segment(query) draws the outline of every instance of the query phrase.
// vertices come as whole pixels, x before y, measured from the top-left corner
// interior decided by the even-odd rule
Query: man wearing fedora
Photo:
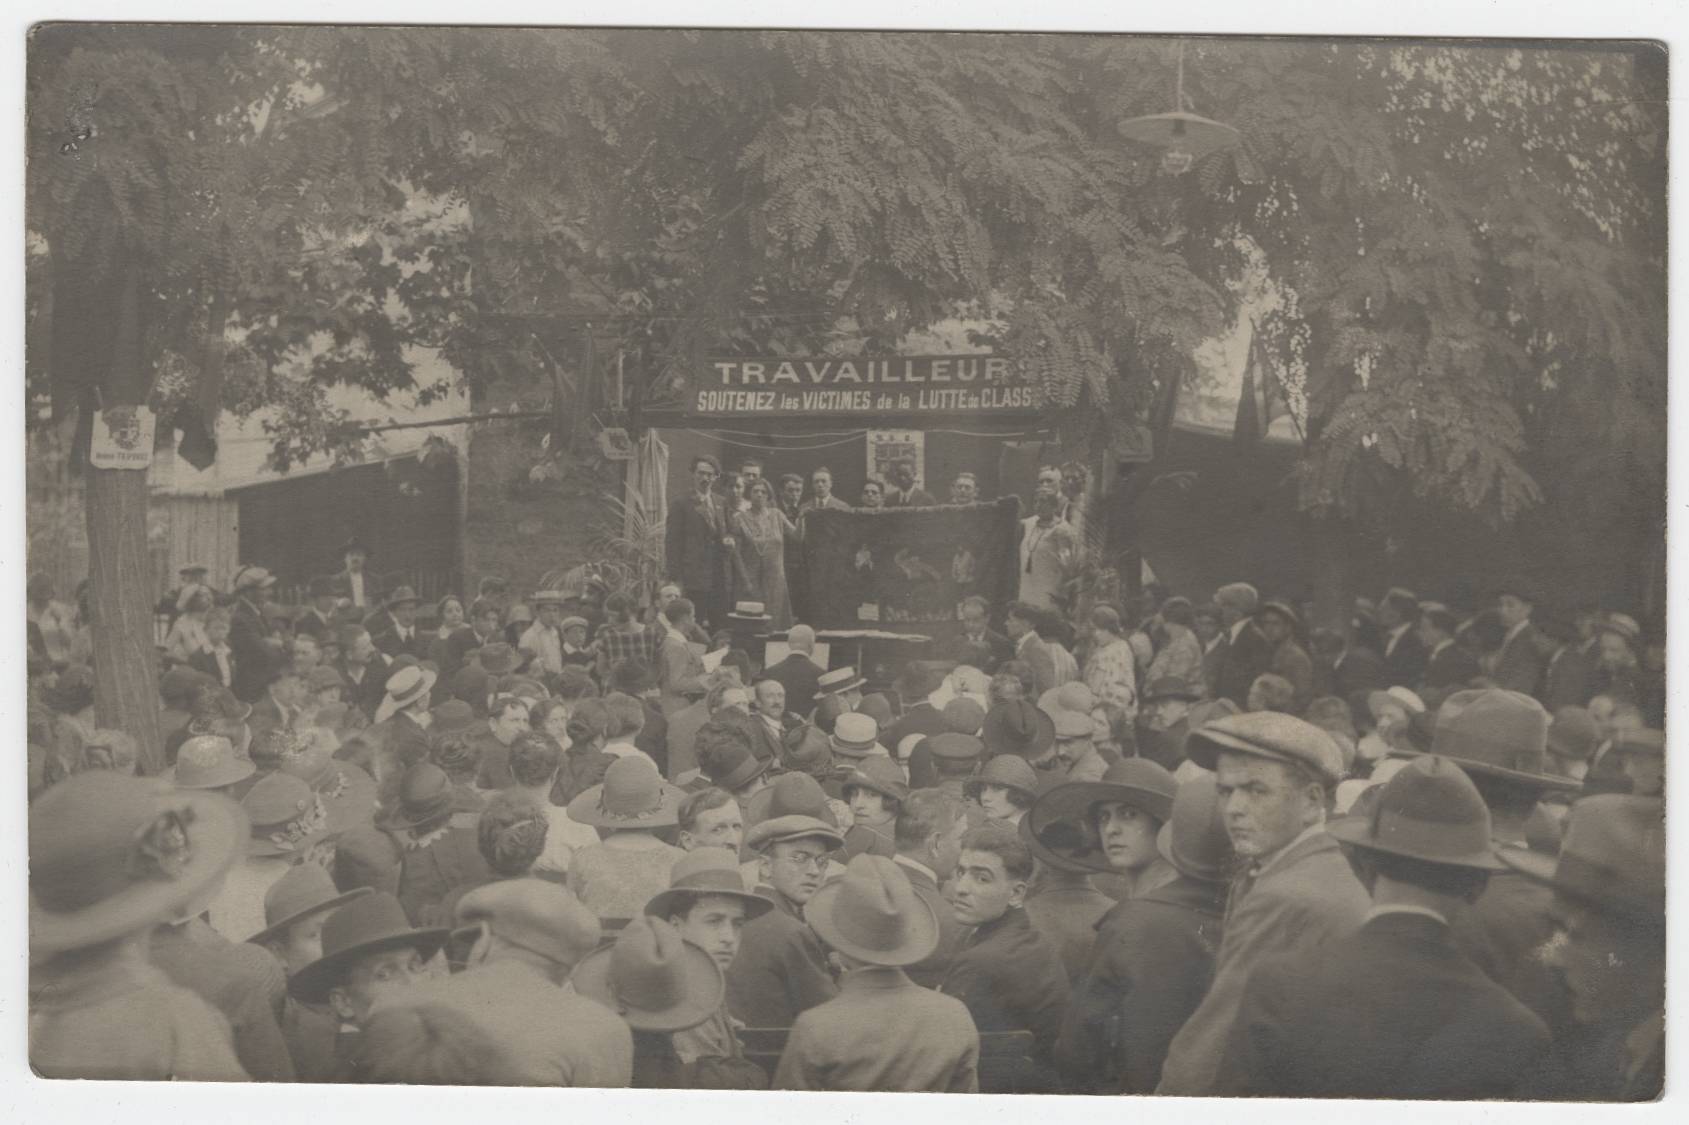
[[[744,811],[753,796],[767,784],[770,770],[775,763],[758,757],[753,751],[756,719],[741,715],[731,708],[725,708],[699,730],[696,740],[696,751],[701,770],[708,784],[728,791]]]
[[[1324,946],[1317,958],[1300,949],[1257,963],[1248,981],[1218,1069],[1215,1093],[1285,1096],[1468,1100],[1511,1096],[1550,1042],[1544,1023],[1458,950],[1450,922],[1480,896],[1491,873],[1503,866],[1491,848],[1488,810],[1470,778],[1449,760],[1432,755],[1412,760],[1382,787],[1371,815],[1344,818],[1328,827],[1372,899],[1361,928]]]
[[[43,1078],[238,1081],[248,1078],[236,1056],[227,1019],[197,993],[174,983],[149,958],[150,931],[158,924],[177,917],[212,891],[240,854],[248,828],[236,803],[215,793],[162,789],[155,783],[98,769],[74,775],[46,790],[32,805],[29,820],[29,1057],[31,1068]]]
[[[987,824],[969,830],[962,838],[956,878],[951,898],[956,920],[963,928],[962,937],[938,990],[963,1001],[980,1032],[1031,1030],[1037,1045],[1033,1051],[1039,1062],[1048,1063],[1068,998],[1068,976],[1057,949],[1030,920],[1023,906],[1033,871],[1033,857],[1016,830],[1002,824]]]
[[[329,915],[350,900],[372,893],[369,888],[357,888],[340,894],[326,869],[315,863],[292,866],[264,895],[265,927],[245,940],[248,944],[264,952],[281,970],[285,1000],[279,1025],[299,1081],[328,1081],[335,1070],[334,1041],[338,1022],[321,1007],[307,1006],[285,994],[285,979],[322,956],[322,931]]]
[[[350,537],[341,545],[340,552],[343,564],[341,570],[332,577],[336,593],[364,616],[371,614],[376,606],[381,605],[383,591],[377,579],[365,569],[370,553],[363,541],[355,535]]]
[[[1456,764],[1470,777],[1487,807],[1493,838],[1501,845],[1525,845],[1530,818],[1544,796],[1575,794],[1579,783],[1548,773],[1547,738],[1552,719],[1535,699],[1522,693],[1491,688],[1455,692],[1437,710],[1431,752]],[[1536,952],[1553,936],[1552,895],[1546,887],[1510,870],[1493,873],[1481,897],[1452,921],[1454,939],[1465,954],[1558,1032],[1569,1020],[1564,990]]]
[[[817,891],[803,910],[809,925],[843,970],[838,995],[796,1017],[772,1085],[787,1090],[974,1092],[978,1090],[979,1037],[967,1008],[958,999],[915,985],[902,969],[929,956],[939,940],[937,920],[928,902],[916,894],[900,866],[880,856],[862,855],[852,858],[844,876]]]
[[[429,965],[451,934],[446,927],[413,928],[397,899],[382,891],[348,902],[330,914],[321,934],[323,956],[292,974],[288,982],[288,994],[303,1004],[326,1007],[338,1022],[334,1054],[336,1062],[331,1081],[350,1082],[360,1081],[357,1063],[359,1031],[378,1005],[435,974]]]
[[[365,623],[377,648],[389,658],[396,658],[407,654],[419,661],[427,658],[430,638],[425,637],[415,622],[420,599],[410,586],[400,585],[385,597],[382,611],[369,617]]]
[[[670,888],[651,898],[644,913],[671,923],[684,939],[708,953],[724,973],[729,971],[738,953],[745,925],[776,908],[767,896],[745,891],[735,853],[721,847],[705,846],[695,848],[673,866]],[[709,1019],[691,1028],[674,1033],[671,1044],[681,1064],[694,1068],[694,1087],[708,1088],[727,1084],[700,1080],[700,1071],[713,1072],[725,1068],[757,1070],[750,1082],[765,1088],[768,1077],[746,1059],[738,1034],[742,1025],[732,1018],[723,1001]],[[746,1083],[737,1080],[731,1084],[743,1089]]]
[[[843,837],[824,821],[810,816],[790,815],[772,818],[754,826],[747,835],[746,848],[759,856],[759,893],[774,903],[775,909],[744,925],[739,952],[727,974],[727,1002],[730,1013],[749,1028],[789,1028],[800,1013],[833,997],[837,993],[821,947],[804,919],[803,908],[820,889],[830,853],[843,846]]]
[[[1202,1002],[1170,1043],[1157,1093],[1200,1096],[1214,1091],[1221,1054],[1249,978],[1258,964],[1281,952],[1315,957],[1325,944],[1349,933],[1360,924],[1371,902],[1332,838],[1324,830],[1329,795],[1344,773],[1341,753],[1324,731],[1289,715],[1263,711],[1220,718],[1192,732],[1186,751],[1197,765],[1214,771],[1223,818],[1234,849],[1244,866],[1233,885],[1213,983]]]
[[[1664,1078],[1666,877],[1665,809],[1661,798],[1601,793],[1573,804],[1558,858],[1521,848],[1503,847],[1499,855],[1509,866],[1552,890],[1555,937],[1547,956],[1566,982],[1579,1034],[1557,1044],[1544,1078],[1528,1092],[1543,1097],[1649,1102],[1660,1097]]]
[[[1213,778],[1205,774],[1180,785],[1155,842],[1159,854],[1178,874],[1172,881],[1112,906],[1096,927],[1095,948],[1075,985],[1056,1048],[1058,1064],[1071,1091],[1097,1094],[1150,1093],[1156,1089],[1170,1042],[1201,1002],[1210,985],[1223,926],[1223,913],[1233,856]]]
[[[512,1085],[626,1088],[631,1078],[633,1052],[628,1026],[601,1002],[563,985],[600,940],[600,921],[565,889],[539,879],[518,878],[490,883],[468,892],[456,904],[454,938],[469,945],[462,972],[422,981],[382,999],[377,1008],[441,1004],[464,1014],[504,1051],[511,1066],[502,1081]]]

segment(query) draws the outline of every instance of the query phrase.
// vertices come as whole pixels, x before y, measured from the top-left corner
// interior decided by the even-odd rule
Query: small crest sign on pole
[[[150,466],[154,444],[156,417],[151,409],[145,406],[123,405],[101,410],[94,415],[89,461],[95,468],[145,470]]]

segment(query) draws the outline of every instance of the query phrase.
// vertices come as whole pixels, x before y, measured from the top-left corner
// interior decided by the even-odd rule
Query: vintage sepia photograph
[[[42,22],[27,30],[21,429],[27,696],[27,996],[8,1006],[37,1079],[625,1089],[1617,1103],[1656,1101],[1666,1085],[1667,43],[1634,39],[1459,39],[670,27]]]

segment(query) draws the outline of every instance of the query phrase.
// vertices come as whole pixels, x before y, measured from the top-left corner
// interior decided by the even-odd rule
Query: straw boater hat
[[[326,808],[309,785],[288,773],[274,772],[261,777],[240,802],[250,821],[251,833],[247,848],[247,855],[268,857],[301,855],[331,833]]]
[[[1053,744],[1055,736],[1054,722],[1048,714],[1024,700],[1010,700],[993,706],[985,715],[981,735],[987,754],[993,756],[1010,753],[1029,760],[1039,757]]]
[[[535,592],[529,600],[530,604],[536,609],[542,606],[549,605],[562,606],[567,599],[561,590],[544,590]]]
[[[1121,802],[1149,814],[1161,825],[1168,821],[1178,784],[1167,770],[1149,759],[1127,758],[1111,765],[1100,780],[1092,782],[1069,782],[1057,785],[1038,796],[1022,821],[1031,821],[1031,832],[1048,850],[1065,852],[1067,859],[1092,871],[1112,871],[1096,831],[1093,810],[1101,802]],[[1058,821],[1078,828],[1078,836],[1062,831],[1047,831]]]
[[[1547,738],[1551,720],[1546,710],[1531,696],[1498,688],[1458,691],[1446,699],[1437,713],[1431,753],[1451,759],[1465,771],[1533,788],[1568,791],[1580,788],[1580,782],[1547,773]]]
[[[162,777],[180,789],[203,790],[227,788],[251,776],[257,769],[250,760],[237,757],[230,739],[215,735],[198,735],[185,739],[178,751],[176,764]]]
[[[853,759],[861,759],[875,753],[886,754],[885,749],[878,744],[878,724],[873,717],[857,712],[846,712],[837,719],[830,742],[834,754]]]
[[[1229,879],[1235,859],[1230,840],[1223,821],[1215,780],[1211,774],[1201,774],[1180,785],[1174,799],[1169,817],[1159,831],[1156,842],[1159,854],[1182,875],[1205,882],[1222,883]]]
[[[240,567],[234,574],[231,584],[232,591],[238,593],[246,589],[256,587],[269,588],[277,584],[277,578],[264,567],[247,565]]]
[[[642,915],[630,920],[613,945],[602,947],[582,960],[569,978],[575,990],[615,1011],[634,1031],[675,1032],[694,1027],[710,1018],[720,1008],[726,987],[721,969],[704,949],[684,939],[677,928],[663,919]]]
[[[879,966],[903,966],[922,961],[937,948],[940,937],[938,918],[932,906],[916,893],[900,866],[885,857],[864,853],[851,858],[842,877],[820,887],[804,907],[804,919],[828,947],[855,959]]]
[[[1552,886],[1556,893],[1605,913],[1663,926],[1666,906],[1666,852],[1664,804],[1660,798],[1617,794],[1596,794],[1573,803],[1557,857],[1514,846],[1498,849],[1503,862],[1534,880]]]
[[[247,942],[260,944],[280,936],[292,925],[312,916],[334,910],[352,900],[373,893],[372,888],[361,887],[339,894],[327,869],[316,863],[303,863],[291,866],[266,892],[264,902],[266,927],[248,938]]]
[[[397,898],[391,893],[380,891],[351,900],[334,911],[325,922],[322,934],[323,956],[292,975],[287,984],[289,995],[306,1004],[325,1004],[333,988],[340,984],[347,970],[360,958],[390,949],[415,948],[425,960],[431,958],[447,940],[451,930],[442,927],[412,928]]]
[[[437,679],[437,673],[417,663],[401,667],[390,675],[384,684],[385,696],[373,717],[378,724],[418,699],[431,690]]]
[[[1641,628],[1635,619],[1626,614],[1614,612],[1606,615],[1595,622],[1594,627],[1597,632],[1609,632],[1619,636],[1629,643],[1633,648],[1641,642],[1642,636]]]
[[[503,879],[472,889],[458,901],[455,913],[458,928],[453,937],[472,938],[487,928],[502,941],[542,957],[554,965],[573,968],[601,942],[602,928],[600,920],[569,891],[554,883],[535,878]]]
[[[1185,743],[1187,756],[1200,767],[1214,770],[1220,752],[1232,752],[1300,765],[1330,789],[1343,778],[1342,753],[1326,732],[1299,718],[1275,712],[1250,712],[1217,719],[1190,733]]]
[[[566,814],[576,823],[606,829],[644,829],[673,826],[678,823],[678,810],[685,793],[663,780],[654,763],[642,755],[631,755],[618,758],[607,767],[602,783],[586,790],[569,803]]]
[[[664,919],[685,913],[700,895],[717,895],[732,898],[744,904],[746,910],[745,921],[749,922],[774,908],[774,903],[764,896],[746,891],[735,852],[719,847],[700,847],[688,853],[673,865],[669,888],[655,895],[644,907],[645,914]]]
[[[1439,865],[1494,872],[1505,867],[1491,849],[1491,820],[1488,808],[1469,776],[1450,760],[1432,754],[1410,761],[1381,787],[1368,815],[1344,817],[1328,825],[1326,831],[1343,845]]]
[[[820,675],[817,682],[816,698],[822,698],[860,687],[866,683],[865,678],[859,675],[854,667],[845,667],[825,672]]]
[[[248,824],[234,801],[217,794],[170,788],[156,782],[97,769],[76,774],[44,791],[29,808],[29,951],[34,957],[88,947],[128,935],[175,917],[210,891],[239,859]]]
[[[747,601],[736,602],[732,612],[726,615],[730,619],[751,622],[763,622],[771,620],[771,616],[765,612],[765,606],[763,602]]]
[[[1039,783],[1036,771],[1023,759],[1016,755],[999,755],[986,761],[979,774],[963,782],[963,793],[968,799],[978,800],[983,786],[994,785],[1018,792],[1030,800],[1037,796]]]

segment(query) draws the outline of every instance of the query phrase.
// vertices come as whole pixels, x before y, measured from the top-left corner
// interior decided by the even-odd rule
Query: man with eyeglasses
[[[720,472],[717,460],[709,455],[698,455],[691,465],[694,493],[676,499],[671,505],[665,527],[665,555],[668,576],[681,584],[686,596],[695,605],[698,620],[707,627],[720,623],[726,584],[726,553],[733,545],[728,522],[731,515],[711,489]]]
[[[739,952],[727,974],[728,1008],[734,1017],[752,1028],[788,1028],[802,1012],[834,997],[837,992],[821,944],[803,918],[803,907],[821,886],[830,854],[844,845],[842,836],[824,821],[804,814],[772,818],[752,828],[745,841],[748,849],[759,856],[759,894],[774,902],[775,909],[744,925]]]

